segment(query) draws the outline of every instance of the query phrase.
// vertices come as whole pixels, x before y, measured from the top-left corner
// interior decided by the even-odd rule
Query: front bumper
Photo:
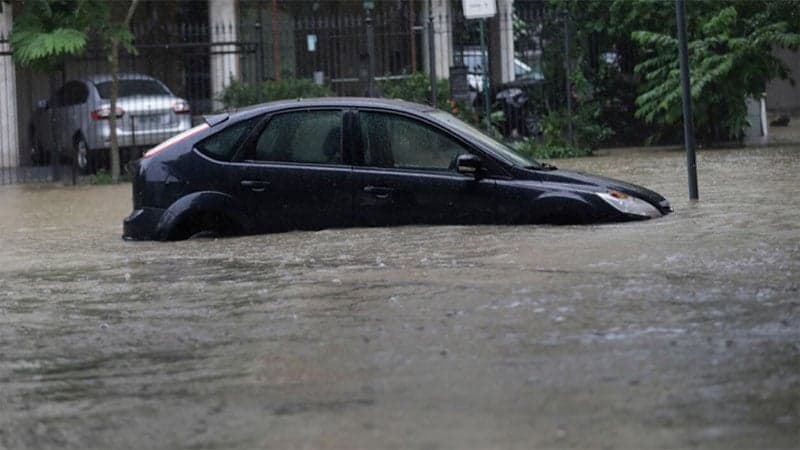
[[[123,222],[123,239],[130,240],[151,240],[156,238],[156,228],[165,210],[158,208],[153,208],[145,207],[145,208],[134,210]]]

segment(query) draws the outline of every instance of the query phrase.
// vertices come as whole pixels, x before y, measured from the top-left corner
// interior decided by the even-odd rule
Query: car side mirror
[[[456,172],[467,175],[471,175],[478,177],[482,166],[481,160],[477,155],[471,154],[462,154],[457,156],[456,161]]]
[[[49,101],[46,99],[40,99],[36,101],[36,108],[39,110],[47,110],[49,107]]]

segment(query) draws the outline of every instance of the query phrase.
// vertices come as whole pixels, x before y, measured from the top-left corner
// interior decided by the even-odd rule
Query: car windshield
[[[491,149],[496,156],[511,164],[528,168],[543,168],[542,164],[534,160],[521,155],[506,145],[498,141],[472,126],[443,111],[438,110],[430,114],[473,139],[483,144]]]
[[[164,86],[155,80],[147,79],[123,79],[119,81],[118,98],[144,96],[162,96],[171,94]],[[111,96],[111,89],[112,85],[111,81],[96,83],[97,91],[102,99],[109,99]]]

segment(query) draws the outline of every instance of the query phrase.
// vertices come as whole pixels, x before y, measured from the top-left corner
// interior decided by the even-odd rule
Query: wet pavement
[[[171,243],[121,241],[121,219],[130,212],[130,186],[78,187],[3,186],[0,194],[0,448],[207,448],[413,448],[418,449],[513,448],[799,448],[800,434],[800,147],[772,147],[764,149],[710,150],[698,154],[701,202],[688,202],[683,153],[671,150],[607,152],[602,156],[556,162],[560,166],[615,177],[645,185],[669,197],[677,212],[656,221],[592,226],[541,226],[417,227],[335,230]]]

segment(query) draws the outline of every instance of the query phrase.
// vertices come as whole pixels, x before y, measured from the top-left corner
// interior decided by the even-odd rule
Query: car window
[[[195,146],[198,150],[211,158],[224,161],[230,161],[233,157],[239,147],[253,128],[261,119],[260,116],[230,125],[219,132],[205,139]]]
[[[66,86],[64,86],[57,90],[57,91],[53,96],[51,100],[50,105],[52,107],[60,107],[64,105],[64,96]]]
[[[88,96],[88,90],[83,82],[69,82],[64,86],[62,104],[64,106],[72,106],[85,103]]]
[[[362,136],[364,141],[364,158],[366,166],[417,169],[447,170],[453,167],[453,162],[458,154],[470,153],[465,147],[447,135],[419,121],[399,115],[374,112],[361,112],[359,116]]]
[[[151,79],[123,79],[118,82],[118,98],[144,96],[168,96],[172,95],[163,84]],[[99,95],[102,99],[109,99],[111,95],[111,91],[112,85],[111,81],[96,83],[96,87]]]
[[[302,111],[280,114],[272,117],[257,141],[255,151],[255,160],[264,161],[330,164],[342,164],[342,112],[337,110],[321,110],[317,111]]]

